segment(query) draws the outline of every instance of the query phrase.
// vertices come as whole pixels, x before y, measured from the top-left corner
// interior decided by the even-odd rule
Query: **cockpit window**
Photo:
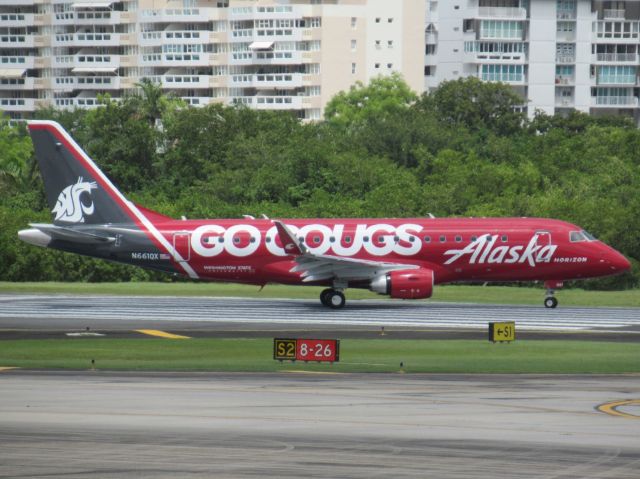
[[[580,242],[587,241],[587,239],[581,231],[574,231],[570,232],[570,241],[573,242]]]
[[[574,242],[595,241],[596,239],[594,236],[587,232],[583,230],[581,231],[574,231],[570,232],[570,242]]]

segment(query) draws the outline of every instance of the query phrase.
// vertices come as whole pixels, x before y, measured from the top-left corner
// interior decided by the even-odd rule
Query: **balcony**
[[[576,82],[573,76],[564,76],[560,75],[555,77],[555,84],[558,85],[572,85]]]
[[[76,33],[73,40],[75,46],[99,47],[110,46],[120,46],[120,34],[116,33],[94,33],[90,32],[88,33]]]
[[[34,68],[34,56],[0,56],[0,68],[21,68],[25,69]]]
[[[487,19],[513,19],[522,20],[526,19],[527,13],[525,8],[511,7],[478,7],[478,18]]]
[[[298,51],[267,51],[269,52],[259,51],[254,54],[253,64],[264,64],[268,65],[273,64],[283,65],[292,64],[298,64],[303,63],[302,52]]]
[[[150,77],[149,78],[153,81],[160,84],[163,89],[204,89],[210,87],[209,79],[214,77],[207,75],[191,75],[169,74]]]
[[[79,11],[75,13],[75,19],[73,23],[77,25],[117,25],[123,23],[131,23],[135,22],[134,12],[106,11]]]
[[[638,107],[639,102],[637,97],[631,96],[595,96],[591,98],[591,102],[592,106],[609,107],[621,107],[630,108]]]
[[[120,77],[112,76],[77,76],[69,77],[57,77],[54,79],[55,91],[88,90],[111,90],[120,89]]]
[[[574,100],[572,97],[568,97],[556,96],[555,99],[555,106],[558,107],[562,108],[571,107],[574,105]]]
[[[639,59],[638,54],[634,53],[599,53],[592,55],[592,63],[638,63]]]
[[[248,97],[232,97],[230,101],[231,105],[245,105],[256,109],[269,110],[281,110],[302,109],[302,97],[296,96],[250,96]]]
[[[95,108],[101,105],[96,97],[91,97],[87,96],[85,97],[61,98],[54,99],[54,103],[57,108],[64,109],[75,109],[73,108],[90,109]],[[112,99],[117,101],[117,99]]]
[[[146,45],[154,45],[156,46],[168,43],[175,44],[206,44],[210,43],[209,36],[209,32],[205,31],[189,30],[182,30],[178,31],[172,30],[167,31],[157,32],[145,32],[140,35],[141,44]]]
[[[33,90],[35,85],[35,78],[27,77],[20,78],[0,78],[0,90],[9,90],[16,91],[29,90]]]
[[[158,9],[142,10],[140,17],[140,22],[147,23],[168,23],[187,22],[189,23],[204,22],[208,21],[199,8],[185,8],[183,9]]]
[[[257,89],[291,89],[298,88],[303,86],[302,79],[302,74],[298,73],[286,73],[282,74],[278,73],[279,74],[261,74],[253,75],[253,86]]]
[[[0,24],[4,27],[21,27],[23,28],[27,25],[34,25],[35,21],[35,14],[21,13],[2,13],[0,16]]]
[[[603,12],[603,18],[606,19],[624,19],[625,17],[625,10],[623,9],[604,9]]]
[[[36,100],[32,98],[0,98],[0,110],[9,111],[19,112],[23,112],[34,111],[36,107]]]
[[[625,74],[621,75],[598,75],[596,85],[616,85],[635,86],[637,81],[635,74],[630,74],[626,75]]]
[[[575,63],[575,55],[557,55],[556,58],[556,63],[561,64],[571,64]]]
[[[574,20],[577,18],[576,11],[568,10],[558,10],[557,13],[557,17],[556,15],[557,20]]]
[[[601,21],[595,21],[592,36],[592,41],[595,43],[637,43],[640,36],[640,22],[636,21],[623,21],[619,20],[615,21]]]
[[[214,102],[219,101],[215,98],[211,97],[179,97],[188,104],[195,107],[204,106]]]
[[[8,35],[4,34],[0,36],[0,48],[34,48],[34,35]]]
[[[203,53],[154,53],[152,54],[145,54],[141,55],[141,60],[140,64],[143,66],[165,67],[180,66],[185,67],[210,66],[209,59],[209,54]]]

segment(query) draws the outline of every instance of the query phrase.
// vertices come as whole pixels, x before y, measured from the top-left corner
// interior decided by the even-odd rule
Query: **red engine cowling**
[[[433,292],[434,275],[432,270],[421,268],[415,270],[393,271],[387,274],[378,276],[371,281],[370,289],[375,292],[388,295],[393,298],[400,299],[422,299],[431,297]]]

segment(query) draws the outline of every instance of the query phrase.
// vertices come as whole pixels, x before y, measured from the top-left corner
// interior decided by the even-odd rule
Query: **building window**
[[[376,17],[375,19],[375,23],[380,23],[380,19],[381,21],[380,17]]]
[[[393,48],[393,40],[389,40],[387,43],[388,43],[388,48]]]
[[[354,74],[356,73],[356,63],[352,63],[351,70],[353,75]]]
[[[492,20],[482,20],[480,24],[480,37],[483,38],[512,39],[523,39],[523,25],[520,21]]]
[[[428,45],[426,45],[425,52],[426,55],[434,55],[436,52],[436,45],[430,44]]]
[[[392,63],[388,63],[387,66],[388,69],[390,69],[394,66],[393,65]]]
[[[355,17],[351,17],[351,26],[352,28],[356,28],[357,24],[357,18]]]
[[[427,76],[435,76],[435,66],[425,66],[424,71],[424,75]]]
[[[493,81],[509,83],[510,82],[522,82],[524,79],[524,74],[523,65],[506,65],[492,64],[488,65],[484,64],[481,69],[481,79],[484,81]]]
[[[388,18],[388,23],[392,23],[393,22],[393,18]]]
[[[380,63],[375,63],[375,69],[379,69],[380,65]]]
[[[351,50],[352,52],[356,51],[357,45],[357,41],[354,39],[352,39],[351,42]]]

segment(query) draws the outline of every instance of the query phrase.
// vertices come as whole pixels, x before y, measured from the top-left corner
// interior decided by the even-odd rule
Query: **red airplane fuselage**
[[[536,281],[580,279],[617,274],[629,268],[629,263],[621,254],[600,241],[588,239],[579,227],[559,220],[530,218],[446,219],[334,219],[282,220],[292,231],[298,240],[313,254],[336,256],[359,260],[380,261],[417,266],[434,271],[434,284],[465,281]],[[290,272],[296,265],[295,259],[285,253],[275,225],[271,220],[193,220],[157,222],[155,226],[185,261],[176,264],[181,267],[188,264],[200,279],[261,284],[272,282],[288,284],[330,284],[332,281],[304,282],[299,272]]]

